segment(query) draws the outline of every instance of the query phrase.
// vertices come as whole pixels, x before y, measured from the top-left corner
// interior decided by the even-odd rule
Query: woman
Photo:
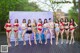
[[[33,45],[31,43],[31,39],[32,31],[31,20],[29,18],[27,26],[27,30],[26,33],[28,34],[29,40],[29,45]]]
[[[69,23],[70,29],[70,35],[71,33],[70,43],[68,44],[72,44],[71,43],[73,44],[75,42],[74,39],[74,33],[75,29],[78,25],[77,26],[76,21],[75,23],[73,18],[71,19],[70,20],[70,25]]]
[[[15,22],[13,28],[14,26],[14,30],[15,40],[15,46],[19,45],[18,44],[18,27],[19,29],[18,19],[15,19]]]
[[[52,40],[54,29],[54,24],[52,20],[51,19],[50,17],[49,20],[49,30],[51,35],[50,36],[50,42],[52,46]]]
[[[43,20],[39,19],[37,24],[37,28],[39,36],[39,43],[43,44],[42,43],[41,35],[42,33],[42,21]]]
[[[60,24],[60,28],[61,40],[61,44],[63,44],[63,40],[64,28],[64,23],[63,18],[61,18],[59,24]]]
[[[64,27],[67,39],[66,44],[68,44],[69,40],[69,23],[67,17],[65,20]]]
[[[45,44],[47,44],[47,40],[48,28],[48,23],[47,19],[44,19],[44,26],[43,24],[44,30],[45,40]]]
[[[37,44],[36,38],[37,26],[36,20],[34,18],[32,25],[32,30],[34,34],[34,43]]]
[[[58,39],[60,31],[59,22],[57,19],[54,24],[55,29],[56,39],[56,46],[58,43]]]
[[[6,30],[7,39],[8,47],[11,47],[10,39],[12,27],[10,21],[10,19],[8,19],[7,22],[4,27]]]
[[[23,45],[26,45],[26,40],[25,42],[24,36],[26,32],[27,27],[26,20],[27,19],[23,19],[21,26],[22,30],[22,38],[24,42]]]

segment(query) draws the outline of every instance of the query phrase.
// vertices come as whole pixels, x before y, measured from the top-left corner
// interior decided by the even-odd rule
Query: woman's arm
[[[4,26],[4,29],[6,29],[6,23]]]
[[[76,22],[74,22],[76,28],[78,26]]]

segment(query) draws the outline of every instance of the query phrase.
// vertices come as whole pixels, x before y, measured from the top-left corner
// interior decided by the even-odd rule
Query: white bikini
[[[55,31],[58,32],[60,31],[59,24],[57,23],[55,23]]]

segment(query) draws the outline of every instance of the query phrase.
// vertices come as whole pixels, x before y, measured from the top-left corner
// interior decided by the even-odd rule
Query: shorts
[[[61,30],[59,28],[55,28],[55,32],[59,32]]]
[[[32,30],[27,30],[26,33],[31,34],[32,34]]]
[[[48,30],[48,28],[43,28],[43,32],[44,31]]]

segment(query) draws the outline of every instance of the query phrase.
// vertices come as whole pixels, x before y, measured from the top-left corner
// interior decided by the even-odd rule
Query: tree
[[[52,11],[54,13],[58,9],[62,7],[62,4],[59,3],[55,3],[54,0],[36,0],[36,1],[34,1],[34,2],[36,2],[36,4],[40,6],[41,5],[41,8],[44,8],[44,7],[49,7],[47,8],[48,10],[43,10],[43,11]],[[39,3],[41,4],[39,5]],[[54,16],[55,18],[56,16]],[[33,2],[33,1],[32,2]]]
[[[69,17],[68,16],[69,19],[74,18],[74,19],[78,24],[78,10],[77,12],[78,8],[78,4],[77,6],[74,7],[74,6],[70,9],[68,14],[70,15],[68,15]]]
[[[79,12],[78,16],[79,24],[79,33],[80,31],[80,0],[77,1],[79,1],[78,6]]]
[[[9,17],[9,11],[41,11],[41,9],[35,4],[37,3],[29,3],[28,0],[0,0],[0,30],[4,31],[3,30],[5,29],[3,28],[6,21]]]

